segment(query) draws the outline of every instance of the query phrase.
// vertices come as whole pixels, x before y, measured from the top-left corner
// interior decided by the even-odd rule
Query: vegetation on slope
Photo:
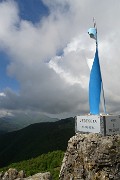
[[[47,171],[51,172],[52,175],[54,180],[58,180],[59,178],[58,179],[60,168],[64,154],[64,152],[62,151],[52,151],[54,152],[50,152],[46,154],[41,154],[43,155],[36,157],[38,158],[33,158],[29,160],[23,161],[17,163],[13,163],[6,167],[0,169],[0,173],[1,171],[5,171],[4,172],[10,168],[16,168],[18,171],[23,170],[24,170],[27,176],[29,176],[35,174],[39,172],[49,172]]]
[[[14,162],[17,162],[25,160],[39,156],[39,155],[54,151],[59,150],[65,151],[67,147],[67,143],[70,138],[74,135],[74,124],[75,126],[74,118],[67,118],[69,119],[62,120],[52,123],[39,123],[31,125],[23,129],[18,131],[5,134],[0,136],[0,167],[6,166]]]

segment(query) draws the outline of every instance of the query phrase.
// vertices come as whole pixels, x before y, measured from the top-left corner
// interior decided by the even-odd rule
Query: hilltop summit
[[[75,179],[86,180],[112,180],[112,179],[116,180],[120,180],[120,135],[108,136],[103,136],[99,134],[77,134],[71,138],[68,142],[68,146],[62,164],[60,174],[60,180],[71,180]]]

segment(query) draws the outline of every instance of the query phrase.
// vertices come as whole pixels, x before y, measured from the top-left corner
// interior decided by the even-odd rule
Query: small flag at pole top
[[[94,18],[93,17],[93,21],[94,27],[89,29],[88,32],[88,33],[90,36],[92,38],[96,40],[97,40],[97,33],[96,22]]]

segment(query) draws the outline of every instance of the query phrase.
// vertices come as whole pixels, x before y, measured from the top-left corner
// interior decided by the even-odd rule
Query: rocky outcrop
[[[98,134],[77,134],[71,138],[68,142],[68,146],[63,160],[59,177],[60,177],[60,180],[120,180],[120,135],[108,136],[104,137]]]
[[[46,173],[38,173],[32,176],[26,178],[23,180],[52,180],[51,174],[48,172],[44,172]]]
[[[26,176],[25,172],[22,170],[18,172],[16,169],[12,168],[9,169],[9,170],[4,173],[2,171],[0,174],[0,180],[10,180],[19,179],[17,178],[22,179],[26,177]]]
[[[16,169],[10,168],[9,170],[4,173],[2,171],[0,174],[0,180],[52,180],[51,174],[48,172],[42,173],[38,173],[32,176],[26,177],[26,175],[24,171],[22,170],[18,172]]]

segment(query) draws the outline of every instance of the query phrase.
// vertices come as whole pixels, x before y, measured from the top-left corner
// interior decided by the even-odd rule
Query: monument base
[[[120,134],[120,115],[79,115],[81,116],[76,116],[75,125],[75,132],[78,133],[99,133],[105,136],[108,135]]]

